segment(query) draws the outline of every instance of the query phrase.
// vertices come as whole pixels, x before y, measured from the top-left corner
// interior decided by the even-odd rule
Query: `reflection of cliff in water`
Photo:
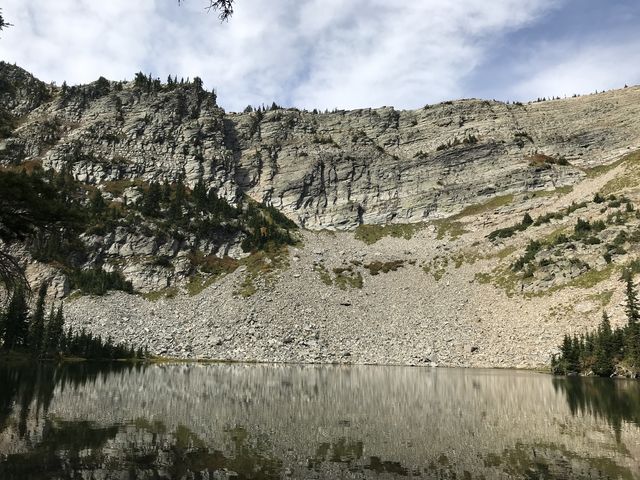
[[[575,414],[588,415],[598,418],[604,418],[616,433],[616,437],[619,441],[623,423],[632,423],[640,426],[640,383],[636,380],[571,377],[553,378],[553,387],[565,394],[571,412]]]
[[[110,373],[88,367],[70,372],[48,367],[24,373],[0,370],[2,384],[12,387],[1,392],[0,479],[9,478],[299,478],[397,478],[401,477],[442,478],[639,478],[640,430],[633,423],[638,412],[630,402],[620,413],[612,409],[616,422],[606,417],[607,404],[598,384],[572,385],[545,375],[516,372],[370,367],[309,367],[244,365],[183,365],[133,368],[123,366]],[[51,475],[37,476],[44,466]],[[580,405],[597,404],[600,410]]]

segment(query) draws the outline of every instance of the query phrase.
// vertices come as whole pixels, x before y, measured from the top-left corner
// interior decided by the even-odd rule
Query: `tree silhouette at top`
[[[209,5],[205,8],[209,11],[214,11],[218,12],[218,16],[221,21],[226,21],[232,16],[234,11],[233,8],[234,0],[209,0]],[[179,4],[185,0],[178,0]]]
[[[12,25],[6,21],[3,17],[1,9],[0,10],[0,30],[2,30],[10,26]],[[232,11],[231,12],[232,14]]]

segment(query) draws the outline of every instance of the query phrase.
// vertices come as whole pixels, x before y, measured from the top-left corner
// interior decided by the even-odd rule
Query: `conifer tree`
[[[169,219],[175,221],[181,219],[183,213],[182,211],[186,193],[184,183],[181,176],[176,184],[174,195],[169,207],[169,211],[168,213]]]
[[[29,339],[28,324],[28,308],[24,288],[20,286],[14,290],[11,299],[4,316],[4,331],[2,332],[3,342],[3,347],[7,349],[12,349],[26,347]]]
[[[161,191],[161,201],[165,203],[166,203],[170,202],[172,190],[170,185],[168,181],[165,179],[162,186]]]
[[[145,215],[156,217],[160,214],[160,203],[162,196],[160,185],[156,182],[151,182],[147,191],[146,191],[142,200],[141,212]]]
[[[47,283],[43,283],[39,288],[37,302],[30,324],[30,339],[29,343],[30,349],[35,355],[41,355],[44,341],[45,325],[45,313],[44,309],[45,303],[45,298],[48,286]]]
[[[104,213],[107,207],[106,203],[100,190],[96,190],[91,197],[89,206],[91,212],[94,216],[98,216]]]
[[[207,204],[207,191],[206,187],[202,178],[200,178],[194,187],[192,194],[192,198],[198,211],[205,211]]]
[[[610,376],[614,371],[614,361],[611,342],[612,338],[612,332],[609,318],[606,312],[603,312],[602,321],[598,330],[598,335],[596,336],[593,354],[594,359],[593,370],[594,374],[601,376]]]
[[[526,213],[525,213],[521,222],[521,225],[526,228],[527,227],[533,224],[534,222],[532,218],[528,212]]]
[[[46,331],[46,348],[48,353],[54,354],[60,351],[61,342],[64,332],[64,324],[63,307],[61,303],[55,315],[52,308],[50,313]]]
[[[640,367],[640,325],[638,322],[640,315],[637,293],[633,283],[632,274],[626,275],[626,303],[625,310],[628,322],[624,332],[624,339],[625,357],[628,363],[634,368]]]
[[[638,304],[638,298],[636,290],[633,281],[632,276],[629,274],[625,275],[626,287],[626,302],[625,311],[629,324],[633,323],[637,323],[640,318],[640,310]]]

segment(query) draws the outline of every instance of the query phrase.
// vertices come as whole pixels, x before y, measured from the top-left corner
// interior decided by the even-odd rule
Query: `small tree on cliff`
[[[141,211],[144,215],[156,217],[160,214],[160,202],[162,198],[162,194],[160,185],[156,182],[151,182],[147,191],[145,192],[142,200]]]

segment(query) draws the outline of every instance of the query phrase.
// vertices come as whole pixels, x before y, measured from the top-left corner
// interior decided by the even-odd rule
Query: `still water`
[[[205,479],[350,478],[504,479],[640,479],[640,381],[556,377],[528,372],[360,366],[191,365],[105,366],[79,364],[56,367],[48,365],[15,368],[0,365],[0,480],[39,478],[125,479],[201,478]]]

